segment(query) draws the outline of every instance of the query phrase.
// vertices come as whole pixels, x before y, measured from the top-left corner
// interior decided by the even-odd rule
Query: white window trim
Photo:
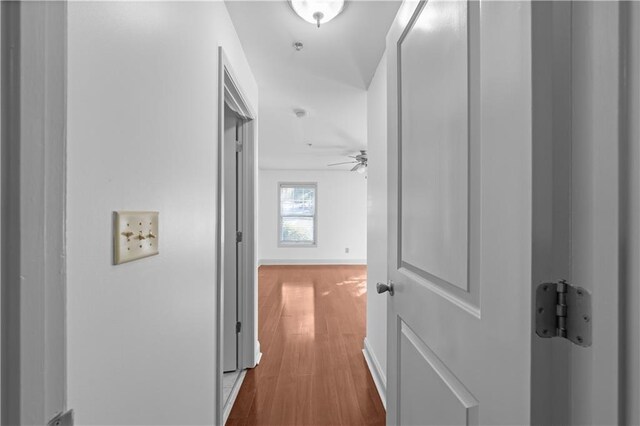
[[[278,214],[277,221],[278,219],[277,235],[278,247],[287,248],[297,247],[302,248],[313,248],[317,247],[318,239],[318,189],[317,182],[278,182]],[[314,242],[287,242],[281,240],[282,230],[282,203],[281,196],[283,187],[293,187],[291,186],[302,187],[312,187],[315,191],[314,224]]]

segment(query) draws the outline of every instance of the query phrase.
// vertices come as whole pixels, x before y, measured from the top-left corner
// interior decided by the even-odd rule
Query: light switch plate
[[[159,213],[152,211],[118,211],[114,213],[114,225],[113,229],[114,247],[114,265],[120,264],[159,254],[159,222]]]

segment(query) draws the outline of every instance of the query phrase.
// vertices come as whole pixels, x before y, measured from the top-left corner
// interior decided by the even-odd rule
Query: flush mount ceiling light
[[[333,19],[343,11],[345,4],[345,0],[289,0],[290,5],[297,15],[306,21],[310,23],[316,24],[318,28],[323,24]]]

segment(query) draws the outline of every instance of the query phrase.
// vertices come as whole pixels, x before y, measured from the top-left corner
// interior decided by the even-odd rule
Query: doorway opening
[[[238,359],[239,345],[239,335],[242,325],[241,319],[239,315],[240,307],[238,296],[240,288],[243,287],[242,258],[243,212],[242,196],[244,188],[242,179],[243,153],[242,149],[244,124],[246,120],[225,101],[224,110],[224,145],[222,162],[224,191],[223,206],[223,216],[225,241],[224,246],[223,284],[224,289],[223,364],[223,399],[226,406],[234,389],[237,389],[242,373]]]
[[[217,389],[216,411],[219,417],[217,423],[224,424],[244,378],[246,369],[254,367],[259,360],[260,352],[255,329],[256,294],[255,221],[255,115],[239,86],[222,48],[219,48],[219,90],[221,94],[219,108],[218,163],[218,215],[217,304],[218,320],[216,385]]]

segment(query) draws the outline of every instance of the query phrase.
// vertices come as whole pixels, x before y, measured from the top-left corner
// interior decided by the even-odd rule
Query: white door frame
[[[532,232],[535,237],[532,247],[532,268],[531,291],[534,296],[539,283],[570,279],[571,268],[569,254],[570,246],[571,206],[571,98],[571,2],[536,2],[531,4],[532,14],[532,73],[535,77],[532,83],[532,101],[533,105],[532,126],[533,141],[532,148],[533,159],[532,178],[534,187],[532,205]],[[568,370],[570,343],[562,339],[542,339],[533,332],[531,343],[531,394],[531,424],[569,424],[569,413],[566,407],[570,405],[570,379]]]
[[[3,265],[5,249],[2,237],[3,233],[5,212],[5,185],[6,179],[4,175],[4,171],[7,167],[2,163],[6,161],[4,150],[4,136],[2,136],[2,143],[0,143],[0,282],[4,282],[4,278],[2,266]],[[3,83],[4,69],[7,62],[4,57],[4,43],[6,38],[2,28],[7,28],[3,24],[3,7],[0,3],[0,100],[1,110],[6,111],[5,102],[5,92],[6,88]],[[3,423],[2,407],[4,399],[3,398],[2,363],[4,359],[2,329],[3,320],[2,309],[2,295],[4,286],[0,286],[0,423]],[[3,114],[0,118],[0,135],[4,135],[2,132],[5,120]]]
[[[66,409],[66,257],[65,238],[66,202],[66,82],[67,6],[65,1],[52,2],[2,2],[2,86],[3,90],[2,143],[2,301],[3,305],[2,354],[2,424],[44,424]]]
[[[216,424],[224,424],[223,377],[223,339],[224,311],[223,307],[224,295],[223,281],[224,249],[226,239],[231,238],[235,241],[236,235],[228,236],[224,234],[224,191],[224,177],[222,160],[224,156],[224,106],[226,101],[243,119],[243,148],[242,181],[244,186],[242,191],[243,219],[243,242],[239,259],[242,264],[239,269],[240,283],[238,290],[238,316],[243,325],[238,340],[238,370],[255,367],[259,360],[260,350],[257,333],[257,287],[256,230],[255,197],[257,185],[256,161],[257,157],[257,116],[254,108],[247,100],[223,48],[219,46],[218,55],[218,143],[217,225],[217,291],[216,302],[217,316],[216,339]]]
[[[637,403],[640,399],[640,3],[636,2],[624,3],[622,15],[624,20],[625,63],[629,67],[626,74],[628,78],[624,83],[626,90],[626,96],[624,100],[626,107],[626,119],[623,125],[624,136],[628,142],[622,153],[625,182],[624,193],[628,195],[622,208],[623,212],[622,218],[623,224],[623,252],[625,257],[622,263],[623,290],[625,302],[622,319],[626,325],[623,330],[625,344],[621,368],[624,393],[624,406],[621,419],[621,424],[640,424],[640,408]]]
[[[532,424],[639,424],[640,412],[637,403],[640,392],[640,328],[638,304],[640,295],[640,194],[640,76],[640,42],[640,6],[634,2],[531,2],[535,19],[533,43],[537,78],[534,82],[534,159],[534,181],[551,183],[552,192],[538,192],[534,197],[534,233],[537,237],[532,256],[538,267],[532,281],[534,288],[541,282],[563,278],[592,292],[593,345],[582,349],[562,339],[541,339],[534,335],[532,342],[532,384],[535,397],[532,401]]]

